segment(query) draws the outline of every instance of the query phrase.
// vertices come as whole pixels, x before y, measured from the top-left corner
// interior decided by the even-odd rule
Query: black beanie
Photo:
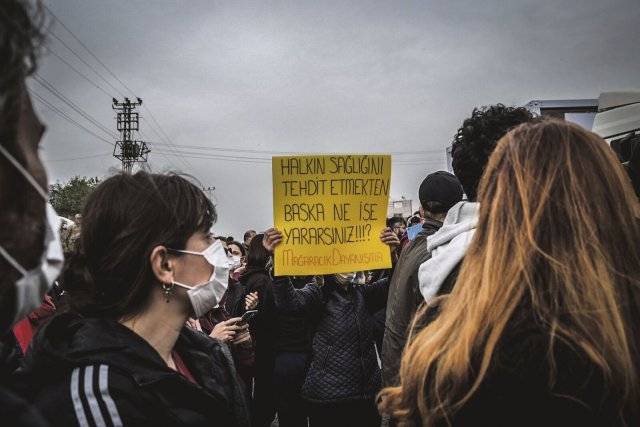
[[[438,202],[442,204],[445,211],[447,211],[457,203],[461,201],[463,197],[463,190],[457,178],[451,173],[444,171],[439,171],[428,175],[423,181],[419,188],[419,198],[421,203],[430,202]]]

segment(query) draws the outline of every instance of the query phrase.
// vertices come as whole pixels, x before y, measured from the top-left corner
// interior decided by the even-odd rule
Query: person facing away
[[[220,242],[214,239],[209,231],[216,218],[214,206],[199,187],[176,175],[162,175],[139,172],[133,175],[121,174],[106,179],[89,196],[83,212],[83,224],[77,250],[66,271],[64,285],[70,310],[56,317],[38,331],[15,379],[34,406],[55,426],[145,425],[200,426],[211,425],[249,426],[249,419],[245,399],[235,377],[234,367],[227,345],[185,325],[188,318],[198,318],[218,304],[227,287],[229,264]]]
[[[34,11],[25,0],[3,0],[0,4],[0,207],[0,322],[0,335],[4,336],[0,344],[0,420],[15,426],[46,426],[45,420],[22,398],[11,388],[10,377],[17,366],[18,361],[12,328],[30,313],[41,305],[43,298],[62,269],[64,260],[58,232],[60,220],[48,201],[46,172],[39,155],[39,144],[45,128],[34,111],[25,80],[36,68],[37,54],[42,38],[41,32]]]
[[[428,326],[411,337],[402,359],[400,386],[383,390],[380,408],[398,418],[400,425],[443,426],[625,426],[640,425],[640,360],[637,355],[640,348],[640,228],[638,218],[640,207],[625,172],[604,140],[575,124],[553,120],[519,126],[501,139],[483,175],[478,194],[480,208],[476,232],[463,262],[453,291],[435,302],[439,315]],[[428,310],[421,310],[417,316],[425,316]]]
[[[438,295],[448,293],[453,285],[461,262],[475,232],[478,214],[477,189],[484,170],[499,139],[510,129],[522,123],[533,121],[533,117],[527,109],[508,107],[500,104],[474,109],[471,116],[463,121],[454,138],[452,146],[452,163],[453,169],[468,199],[455,205],[449,210],[441,228],[427,240],[427,250],[431,253],[431,257],[421,264],[418,275],[421,294],[427,303]]]
[[[421,264],[429,258],[430,254],[427,249],[427,237],[439,230],[448,210],[463,199],[463,190],[455,176],[445,171],[438,171],[427,176],[422,182],[419,188],[420,216],[425,219],[422,229],[403,251],[396,266],[390,283],[387,304],[387,314],[381,355],[382,373],[382,380],[384,386],[397,385],[397,378],[402,351],[405,345],[411,320],[418,306],[419,297],[418,270]]]

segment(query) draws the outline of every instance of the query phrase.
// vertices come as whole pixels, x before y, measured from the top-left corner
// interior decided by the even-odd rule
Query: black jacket
[[[313,329],[313,319],[308,312],[299,310],[292,310],[286,297],[293,296],[295,300],[298,295],[306,297],[315,295],[315,287],[308,288],[301,280],[295,284],[287,277],[282,277],[273,280],[264,269],[248,269],[240,278],[241,283],[245,286],[245,293],[258,292],[259,301],[258,306],[258,314],[251,323],[251,331],[256,343],[256,354],[261,358],[288,352],[310,352]],[[283,286],[285,283],[292,286]],[[295,291],[289,294],[288,290]],[[307,295],[310,291],[312,295]]]
[[[263,268],[248,268],[240,277],[239,281],[244,287],[244,293],[248,294],[256,291],[258,295],[258,304],[256,308],[259,311],[250,324],[250,330],[256,349],[256,356],[261,359],[272,355],[273,351],[275,338],[274,323],[275,310],[271,286],[271,279],[267,271]]]
[[[325,276],[325,284],[322,290],[323,294],[324,306],[317,325],[313,341],[313,353],[312,362],[302,390],[303,399],[316,403],[326,403],[373,399],[381,388],[380,371],[378,366],[373,334],[373,323],[370,314],[385,306],[388,287],[388,278],[365,286],[348,285],[343,287],[329,280],[332,276]]]
[[[17,359],[15,345],[11,342],[16,340],[11,333],[5,337],[9,344],[0,342],[0,419],[3,423],[10,423],[11,426],[16,426],[43,427],[48,425],[36,411],[21,397],[13,391],[9,385],[13,371],[17,368]]]
[[[420,265],[429,259],[431,255],[427,248],[427,237],[435,233],[442,225],[441,221],[427,220],[419,234],[403,249],[390,283],[385,328],[381,354],[382,366],[382,377],[384,386],[392,386],[397,385],[401,357],[407,338],[410,325],[418,306],[419,285],[418,276]]]
[[[517,426],[530,427],[553,427],[576,426],[587,427],[640,426],[640,417],[628,411],[621,417],[614,403],[619,399],[620,387],[614,384],[609,389],[605,388],[602,372],[580,349],[557,336],[552,348],[549,342],[549,334],[531,318],[530,309],[519,308],[514,314],[496,347],[487,373],[478,389],[456,414],[450,417],[453,427],[480,426],[505,427]],[[479,371],[481,356],[475,353],[472,358],[475,373]],[[553,352],[556,374],[551,377],[552,370],[547,357],[549,352]],[[449,425],[445,420],[437,425],[443,427]]]
[[[184,376],[168,367],[156,351],[142,338],[126,327],[112,320],[85,318],[68,313],[55,318],[37,333],[19,371],[15,376],[15,383],[23,389],[23,393],[53,426],[104,425],[146,426],[150,425],[167,426],[249,426],[249,419],[246,404],[241,390],[236,382],[233,363],[227,347],[218,341],[185,327],[174,347],[199,385],[192,383]]]

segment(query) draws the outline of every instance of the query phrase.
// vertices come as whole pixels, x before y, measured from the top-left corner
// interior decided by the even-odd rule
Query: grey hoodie
[[[479,204],[474,202],[460,201],[449,210],[441,228],[427,240],[427,249],[432,254],[431,258],[420,265],[418,276],[420,291],[426,302],[429,302],[438,295],[439,290],[446,279],[463,258],[470,244],[478,222]]]

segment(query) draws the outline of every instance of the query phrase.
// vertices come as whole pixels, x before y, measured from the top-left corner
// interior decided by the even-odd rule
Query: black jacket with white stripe
[[[242,392],[235,378],[235,370],[227,346],[189,328],[183,328],[175,348],[198,384],[194,384],[177,372],[169,368],[156,351],[143,339],[127,328],[112,320],[85,318],[68,313],[60,315],[42,328],[34,338],[21,368],[14,376],[15,384],[52,426],[237,426],[250,425],[247,406]]]

